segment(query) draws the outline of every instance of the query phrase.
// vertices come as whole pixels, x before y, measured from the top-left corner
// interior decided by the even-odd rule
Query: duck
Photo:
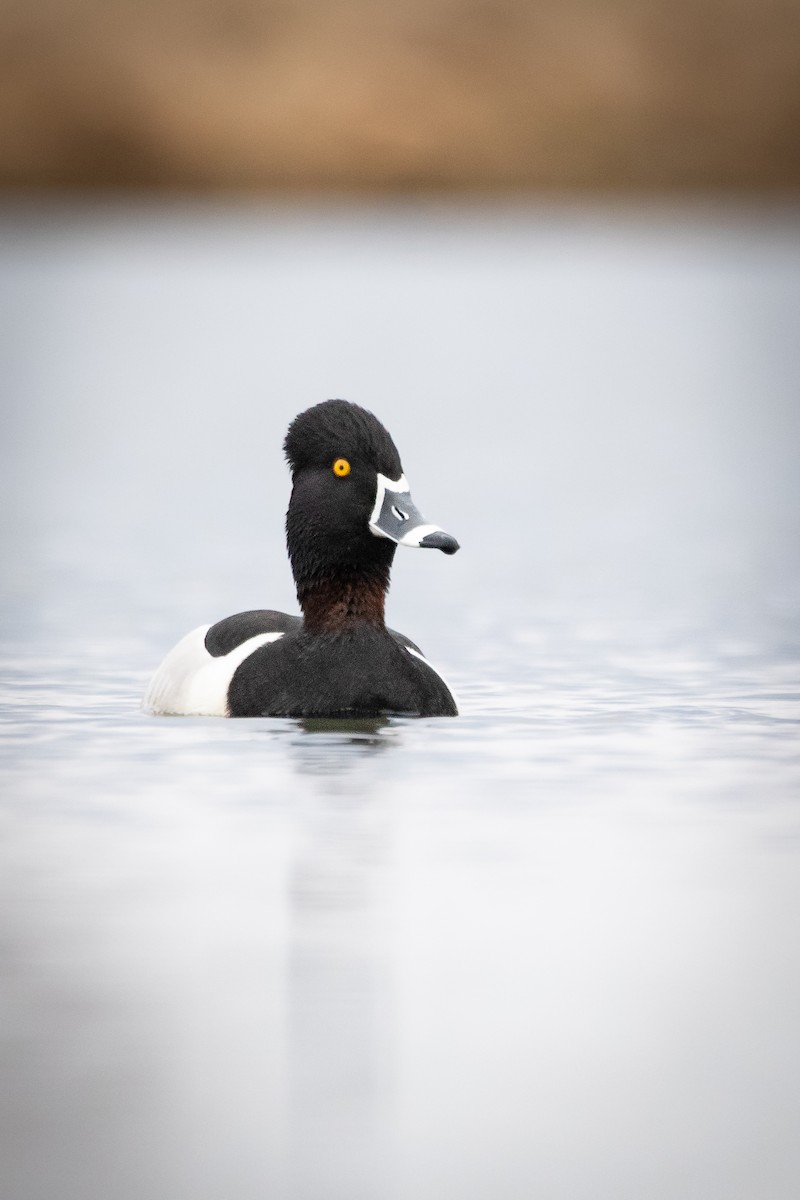
[[[329,399],[306,409],[291,422],[283,447],[293,484],[286,517],[286,544],[301,615],[263,609],[244,611],[191,631],[171,649],[155,672],[144,697],[144,709],[156,715],[323,718],[426,717],[459,715],[451,688],[412,640],[385,625],[385,602],[397,546],[434,549],[453,556],[460,544],[439,526],[426,521],[414,503],[397,448],[385,427],[370,411],[345,399]]]

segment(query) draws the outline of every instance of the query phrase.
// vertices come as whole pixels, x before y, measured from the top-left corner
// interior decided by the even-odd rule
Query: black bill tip
[[[460,547],[456,539],[450,535],[442,531],[437,531],[428,534],[422,538],[419,544],[420,548],[431,548],[438,549],[446,554],[451,555],[457,552]]]

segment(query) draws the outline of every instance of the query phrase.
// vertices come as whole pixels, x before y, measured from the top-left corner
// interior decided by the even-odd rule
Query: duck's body
[[[392,439],[372,414],[344,401],[328,401],[303,413],[293,422],[286,440],[286,453],[293,471],[293,491],[287,515],[287,544],[303,617],[267,610],[251,610],[195,630],[179,642],[161,664],[147,691],[144,704],[154,713],[191,715],[360,717],[387,714],[430,716],[457,715],[456,704],[447,685],[411,640],[385,626],[384,603],[396,544],[424,546],[454,553],[459,544],[437,527],[426,523],[413,504]]]
[[[448,686],[409,639],[387,628],[359,627],[326,634],[314,634],[305,629],[302,618],[270,610],[252,610],[194,630],[178,643],[160,666],[149,687],[145,703],[153,712],[188,715],[227,716],[372,716],[378,714],[427,715],[457,715],[456,706]]]

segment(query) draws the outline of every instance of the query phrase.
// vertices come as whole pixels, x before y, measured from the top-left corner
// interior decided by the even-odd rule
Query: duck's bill
[[[454,554],[459,548],[459,542],[438,526],[427,522],[412,500],[407,481],[403,475],[397,480],[391,480],[378,473],[376,500],[369,522],[370,531],[376,536],[384,537],[404,546],[438,549],[447,554]]]

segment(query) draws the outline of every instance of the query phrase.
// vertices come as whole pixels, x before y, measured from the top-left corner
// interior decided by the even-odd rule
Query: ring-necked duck
[[[396,447],[386,429],[369,411],[338,398],[318,404],[294,418],[283,445],[292,473],[293,486],[286,520],[287,548],[303,617],[267,610],[243,612],[192,631],[169,652],[149,685],[143,704],[156,714],[234,716],[372,716],[382,714],[433,716],[458,715],[452,692],[412,641],[384,625],[384,604],[396,545],[434,548],[453,555],[460,545],[438,526],[427,523],[412,501]]]

